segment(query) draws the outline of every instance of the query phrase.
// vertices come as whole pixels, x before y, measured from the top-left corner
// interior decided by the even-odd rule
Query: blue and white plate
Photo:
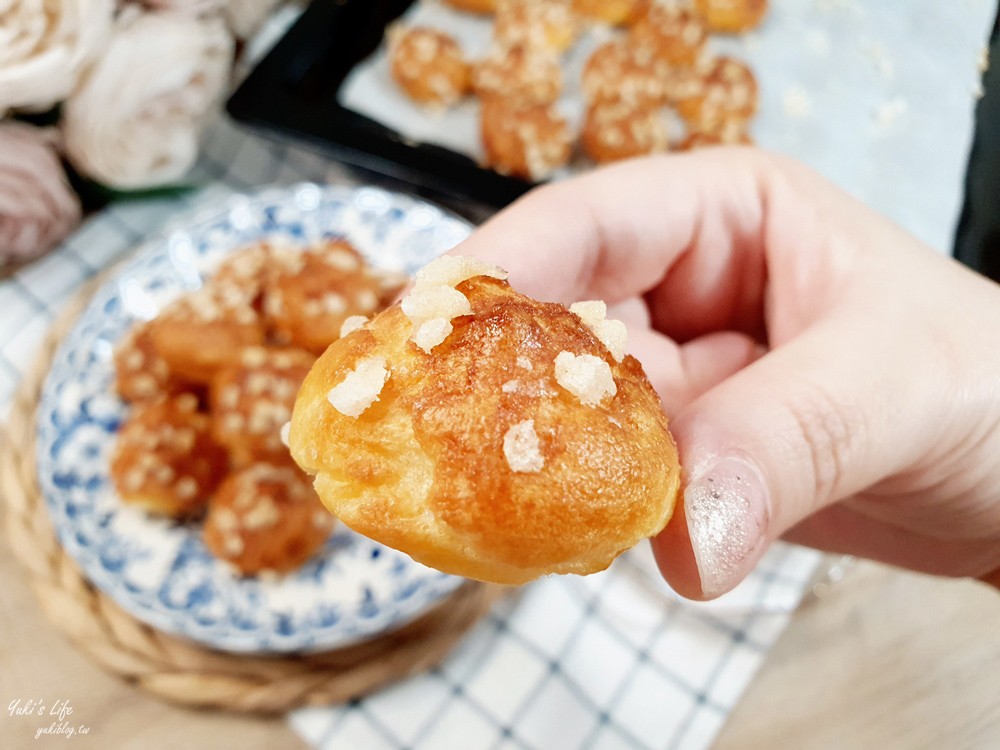
[[[454,591],[463,581],[424,567],[408,557],[339,526],[320,553],[293,574],[273,579],[237,578],[205,549],[197,526],[176,525],[121,504],[109,479],[108,466],[117,431],[128,408],[114,393],[113,348],[134,321],[151,318],[169,300],[198,287],[226,255],[264,237],[304,245],[330,236],[345,236],[376,266],[410,273],[467,237],[469,225],[422,201],[374,188],[323,187],[307,184],[232,198],[146,246],[98,291],[55,356],[38,405],[38,478],[59,540],[89,579],[131,614],[156,627],[218,649],[237,652],[281,652],[325,650],[358,641],[409,621]]]

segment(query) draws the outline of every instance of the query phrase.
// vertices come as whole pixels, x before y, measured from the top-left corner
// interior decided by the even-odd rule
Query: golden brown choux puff
[[[768,7],[768,0],[695,0],[694,5],[697,10],[705,19],[710,31],[718,33],[738,34],[749,30],[759,25],[767,11]]]
[[[562,70],[558,60],[547,51],[521,44],[510,47],[496,47],[474,67],[472,80],[474,93],[484,100],[499,97],[529,105],[547,105],[556,101],[562,92],[563,82]]]
[[[521,583],[549,573],[592,573],[606,568],[618,554],[661,530],[671,516],[680,477],[677,455],[658,397],[636,359],[625,355],[625,327],[606,318],[602,302],[577,303],[571,311],[560,305],[537,302],[510,289],[501,270],[473,259],[454,256],[436,260],[417,274],[413,290],[401,301],[331,346],[308,375],[296,402],[289,440],[295,462],[315,477],[315,488],[327,508],[347,526],[445,572],[501,583]]]
[[[286,249],[282,249],[267,242],[261,241],[237,251],[223,260],[211,277],[210,283],[215,285],[230,286],[241,290],[253,306],[257,307],[268,273],[277,260],[284,256],[284,252],[294,252]]]
[[[604,43],[597,47],[587,60],[582,74],[581,83],[585,99],[591,104],[607,102],[625,102],[636,106],[653,107],[663,104],[666,96],[666,89],[672,78],[672,68],[658,58],[650,44],[639,44],[628,38],[621,38]]]
[[[563,53],[574,43],[580,31],[579,20],[573,11],[570,0],[498,0],[494,26],[494,38],[500,47],[523,45],[547,50],[556,55]]]
[[[758,86],[752,71],[746,64],[733,58],[721,56],[716,58],[706,58],[687,74],[688,85],[674,87],[674,103],[678,112],[692,130],[711,132],[718,129],[723,121],[735,118],[747,121],[756,113],[759,101]]]
[[[654,3],[648,5],[646,10],[631,28],[630,39],[633,44],[652,47],[658,59],[675,67],[686,67],[694,65],[701,55],[707,40],[707,28],[703,18],[692,10],[679,6]]]
[[[263,310],[270,335],[276,343],[298,347],[319,354],[337,337],[344,321],[355,314],[368,316],[381,309],[393,298],[401,287],[402,277],[368,267],[359,253],[345,240],[334,240],[312,247],[300,254],[296,265],[281,270],[268,280],[264,295]]]
[[[150,337],[148,323],[137,323],[126,334],[115,350],[114,359],[116,377],[115,384],[117,392],[124,400],[132,402],[146,402],[155,401],[165,396],[178,393],[186,388],[184,381],[172,374],[165,360],[157,354]]]
[[[211,437],[209,417],[198,411],[198,399],[192,394],[187,393],[144,406],[138,406],[120,430],[110,466],[110,474],[119,495],[124,502],[141,507],[151,513],[178,518],[185,518],[198,515],[228,469],[228,459],[225,452]]]
[[[296,569],[312,556],[324,543],[334,526],[334,518],[322,506],[309,480],[294,466],[276,466],[259,462],[235,472],[224,480],[210,502],[203,528],[203,540],[213,554],[247,575],[270,571],[282,573]]]
[[[658,108],[639,106],[620,101],[599,103],[588,108],[581,134],[581,143],[586,153],[599,164],[640,156],[666,152],[670,145],[666,121]]]
[[[255,306],[257,299],[257,292],[231,283],[216,283],[209,281],[200,289],[185,295],[166,307],[148,325],[148,334],[156,354],[166,362],[170,372],[183,379],[198,384],[207,384],[219,368],[237,359],[243,348],[264,343],[264,327]]]
[[[278,463],[290,463],[288,448],[280,440],[281,427],[290,420],[292,408],[300,386],[315,360],[314,356],[306,351],[292,348],[250,347],[242,352],[237,362],[220,370],[213,379],[209,396],[213,437],[227,449],[233,464],[240,466],[262,460]]]
[[[484,100],[481,109],[481,135],[486,165],[503,174],[535,181],[546,179],[567,163],[571,155],[572,139],[568,124],[552,105],[527,105],[501,96]]]
[[[497,0],[445,0],[445,3],[459,10],[472,13],[483,14],[489,14],[495,12],[497,5]]]
[[[678,144],[677,149],[683,151],[695,150],[714,146],[735,145],[753,145],[753,141],[747,130],[747,122],[737,119],[731,119],[713,132],[703,132],[695,131],[690,133]]]
[[[389,32],[391,71],[396,82],[411,99],[422,104],[440,107],[448,107],[459,101],[470,90],[470,67],[463,57],[461,49],[453,38],[441,31],[422,27],[405,28],[396,25]]]
[[[645,8],[645,0],[573,0],[573,8],[580,16],[598,21],[606,24],[619,26],[626,25],[634,21],[638,13]]]

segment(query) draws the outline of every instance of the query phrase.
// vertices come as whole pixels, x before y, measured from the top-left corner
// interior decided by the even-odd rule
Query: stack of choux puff
[[[300,566],[322,546],[333,526],[333,518],[322,506],[307,475],[297,468],[280,436],[290,419],[296,394],[318,355],[345,330],[383,308],[399,291],[405,277],[371,268],[349,242],[338,237],[302,248],[263,242],[231,254],[200,288],[180,296],[151,320],[135,324],[122,339],[114,354],[117,392],[131,407],[119,433],[110,464],[110,475],[122,502],[182,523],[202,522],[202,537],[209,550],[240,574],[287,572]]]
[[[407,296],[333,343],[313,365],[296,399],[289,435],[292,458],[311,476],[322,503],[345,525],[443,572],[504,584],[520,584],[546,574],[586,574],[603,570],[622,552],[662,530],[672,515],[680,481],[679,458],[657,395],[637,360],[627,354],[624,324],[607,318],[603,301],[583,301],[570,306],[536,301],[510,288],[503,270],[470,257],[444,255],[419,271]]]
[[[768,8],[767,0],[444,0],[453,9],[490,19],[493,43],[477,60],[469,59],[457,39],[440,30],[416,26],[395,25],[388,36],[392,75],[404,93],[418,103],[440,109],[452,107],[469,95],[478,98],[482,163],[500,173],[535,182],[551,178],[573,159],[576,147],[592,162],[600,164],[638,156],[717,145],[750,143],[749,127],[758,105],[757,83],[749,67],[735,59],[714,56],[708,48],[709,34],[739,34],[759,26]],[[565,81],[564,60],[567,51],[596,26],[622,30],[598,43],[588,55],[579,84]],[[560,110],[561,99],[582,94],[583,115],[578,134]]]

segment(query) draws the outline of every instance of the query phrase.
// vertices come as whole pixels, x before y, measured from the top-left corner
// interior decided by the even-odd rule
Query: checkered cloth
[[[346,706],[300,710],[290,716],[291,726],[316,747],[367,750],[517,748],[702,748],[708,745],[787,622],[815,570],[818,556],[800,548],[782,547],[772,552],[744,585],[720,602],[705,606],[681,602],[662,584],[646,548],[632,551],[604,573],[584,578],[558,577],[536,582],[497,607],[438,669]],[[249,137],[221,120],[209,129],[202,158],[192,180],[202,188],[179,197],[118,203],[90,219],[61,248],[0,284],[0,421],[6,420],[11,396],[52,319],[80,285],[171,224],[183,224],[186,215],[234,192],[305,180],[350,183],[355,179],[343,168],[311,153]]]
[[[585,577],[551,577],[530,585],[500,606],[461,643],[439,668],[345,707],[300,710],[291,715],[292,726],[311,744],[324,750],[363,748],[367,750],[573,749],[660,748],[695,750],[708,747],[788,621],[791,609],[798,603],[817,564],[817,553],[784,545],[772,551],[739,590],[717,602],[699,606],[671,595],[657,574],[647,547],[636,549],[619,559],[607,572]]]

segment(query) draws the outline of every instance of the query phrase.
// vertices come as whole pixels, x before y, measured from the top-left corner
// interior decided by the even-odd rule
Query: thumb
[[[675,417],[671,425],[686,475],[681,509],[652,546],[663,575],[683,596],[708,599],[727,592],[746,576],[771,543],[799,521],[835,501],[851,496],[917,459],[931,430],[920,424],[928,412],[905,406],[920,403],[916,382],[927,383],[927,366],[917,379],[906,365],[921,348],[914,335],[899,335],[889,344],[883,335],[858,336],[866,328],[857,314],[847,313],[819,323],[698,397]]]

